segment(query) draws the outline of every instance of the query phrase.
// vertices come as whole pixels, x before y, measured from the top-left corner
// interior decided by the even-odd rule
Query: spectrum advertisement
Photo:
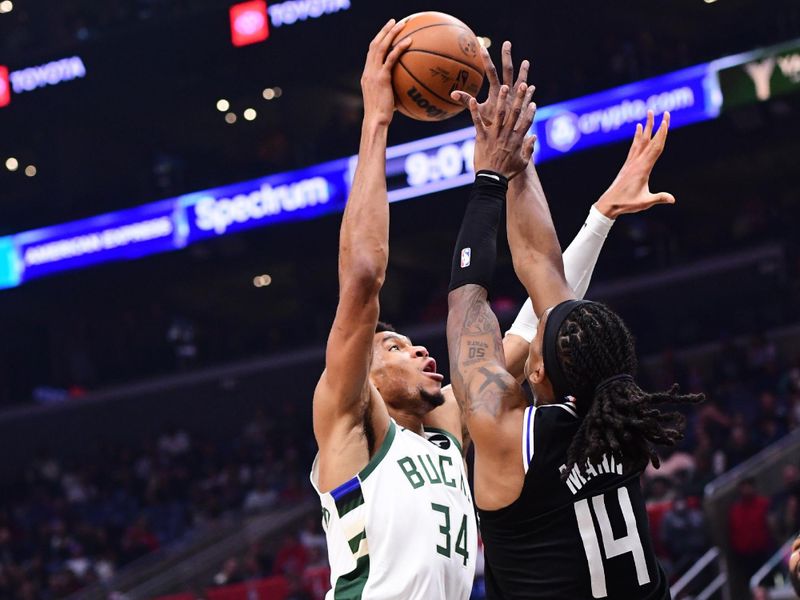
[[[358,157],[352,156],[301,169],[193,193],[126,210],[0,238],[0,288],[14,287],[38,277],[110,261],[133,259],[159,252],[181,249],[195,242],[284,222],[311,219],[344,209]],[[670,110],[673,129],[717,117],[723,104],[719,73],[762,57],[774,57],[778,67],[792,74],[785,77],[794,85],[796,54],[785,45],[727,58],[543,108],[538,111],[532,130],[538,135],[535,160],[539,163],[592,147],[632,137],[636,123],[643,121],[649,108],[658,115]],[[474,129],[470,127],[387,148],[387,184],[391,203],[465,185],[473,180]]]

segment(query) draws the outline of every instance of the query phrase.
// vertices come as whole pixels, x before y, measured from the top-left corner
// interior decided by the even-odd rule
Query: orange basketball
[[[402,20],[405,24],[394,40],[395,44],[410,36],[412,40],[410,47],[402,54],[392,73],[396,106],[401,113],[418,120],[435,121],[447,119],[462,111],[465,107],[451,99],[450,93],[458,89],[476,96],[484,79],[484,70],[479,52],[479,42],[472,30],[459,20],[445,13],[428,11],[414,14]]]

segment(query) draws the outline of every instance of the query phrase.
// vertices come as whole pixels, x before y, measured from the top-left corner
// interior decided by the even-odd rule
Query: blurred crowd
[[[683,389],[708,394],[705,403],[688,411],[688,434],[683,443],[672,451],[661,452],[662,464],[659,469],[648,468],[643,477],[651,528],[659,557],[674,580],[709,549],[711,541],[702,502],[706,485],[723,473],[743,463],[763,449],[800,427],[800,364],[788,364],[780,358],[774,343],[755,335],[747,347],[729,344],[716,354],[711,372],[707,375],[675,358],[673,353],[666,353],[648,384],[656,388],[663,388],[673,381],[681,383]],[[797,464],[787,464],[782,473],[782,488],[772,495],[761,494],[753,478],[740,481],[737,498],[727,514],[728,534],[733,568],[749,577],[792,535],[800,529],[800,471]]]
[[[107,581],[122,567],[218,520],[293,503],[314,496],[306,477],[312,449],[291,440],[308,440],[306,423],[257,410],[233,440],[209,440],[172,424],[137,447],[105,446],[80,460],[66,460],[44,450],[25,468],[22,480],[4,488],[0,510],[0,599],[62,598],[96,581]],[[688,411],[687,437],[679,447],[663,452],[661,469],[648,468],[643,477],[651,526],[657,552],[673,581],[710,548],[710,533],[701,505],[705,486],[722,473],[740,464],[800,426],[800,365],[783,362],[773,341],[755,335],[747,345],[729,344],[715,354],[709,369],[679,359],[680,353],[668,352],[644,370],[643,385],[660,390],[677,380],[686,391],[707,393],[708,401]],[[281,541],[269,538],[252,544],[245,553],[228,558],[203,585],[222,586],[282,576],[296,600],[322,598],[329,583],[324,540],[316,514],[298,530],[289,530]],[[731,555],[738,569],[753,573],[800,525],[800,475],[795,464],[784,468],[781,490],[769,496],[762,493],[751,479],[743,481],[728,516]],[[480,575],[474,598],[482,598]]]
[[[164,547],[191,531],[246,513],[294,504],[310,495],[306,472],[310,459],[301,447],[286,443],[282,436],[276,436],[276,422],[260,411],[248,422],[238,437],[225,443],[200,438],[174,425],[167,425],[161,434],[138,447],[106,447],[79,462],[61,460],[55,455],[44,451],[25,470],[24,480],[4,488],[0,511],[0,599],[46,599],[64,597],[95,581],[107,581],[119,568]]]

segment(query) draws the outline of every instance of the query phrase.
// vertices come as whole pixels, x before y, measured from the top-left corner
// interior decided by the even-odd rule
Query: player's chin
[[[445,399],[441,389],[441,383],[438,381],[434,387],[430,383],[425,386],[419,388],[420,396],[424,403],[432,409],[436,408],[444,404]]]

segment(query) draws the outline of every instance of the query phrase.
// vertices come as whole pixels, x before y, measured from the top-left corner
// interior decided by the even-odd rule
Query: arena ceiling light
[[[37,168],[33,165],[28,165],[25,169],[24,171],[25,175],[29,177],[33,177],[36,176],[37,172]]]
[[[243,115],[244,119],[248,121],[252,121],[256,119],[257,115],[257,113],[255,109],[251,108],[247,108],[243,113]]]
[[[11,13],[14,7],[13,2],[10,0],[3,0],[0,4],[0,13]]]
[[[262,97],[266,100],[271,100],[279,98],[282,94],[282,88],[276,86],[274,87],[265,88],[262,92]]]
[[[237,117],[235,113],[231,112],[227,113],[224,118],[227,124],[233,124],[237,121]]]
[[[9,171],[13,172],[17,170],[19,166],[18,160],[14,157],[9,157],[5,162],[5,166]]]
[[[269,286],[272,282],[271,276],[267,274],[259,275],[253,278],[253,283],[254,287],[260,288]]]
[[[230,102],[225,99],[221,99],[217,101],[216,106],[217,110],[221,112],[225,112],[229,110],[230,106]]]

